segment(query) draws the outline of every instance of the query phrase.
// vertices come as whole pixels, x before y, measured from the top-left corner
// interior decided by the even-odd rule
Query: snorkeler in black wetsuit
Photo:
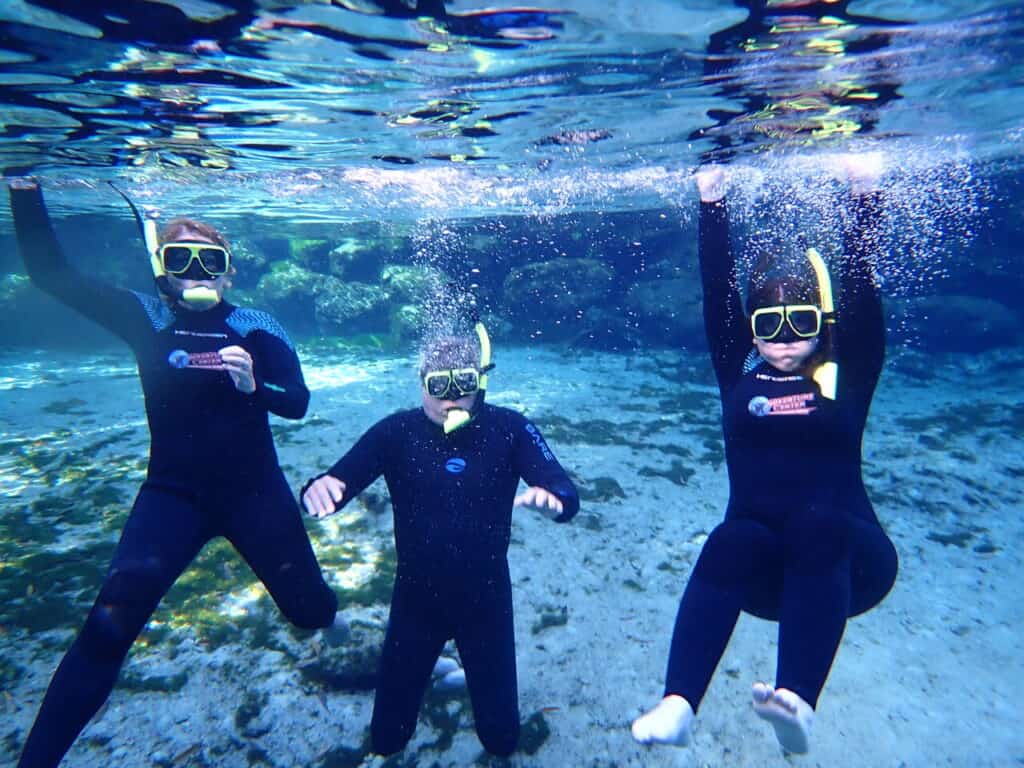
[[[473,344],[463,339],[443,339],[427,348],[420,370],[424,382],[423,407],[396,413],[375,424],[326,474],[309,483],[302,495],[308,510],[318,518],[337,511],[382,474],[387,483],[394,512],[397,571],[371,726],[372,749],[387,756],[404,748],[414,732],[418,710],[436,662],[447,640],[454,638],[463,664],[479,739],[489,753],[510,755],[518,744],[519,720],[511,587],[507,559],[513,506],[536,506],[557,522],[566,522],[578,512],[579,500],[575,487],[534,425],[515,411],[483,404],[489,352],[478,356]],[[531,487],[516,497],[520,477]],[[486,335],[478,324],[482,347],[487,348]]]
[[[34,284],[128,342],[137,359],[151,436],[148,474],[133,506],[98,597],[82,629],[54,675],[19,762],[20,768],[49,768],[58,764],[77,736],[108,697],[127,652],[166,592],[207,542],[218,535],[227,538],[253,569],[284,614],[296,625],[310,630],[333,625],[338,600],[323,578],[290,489],[279,466],[268,422],[268,413],[299,420],[306,412],[309,396],[296,355],[280,325],[266,313],[234,307],[221,298],[233,272],[226,241],[211,227],[186,219],[173,220],[164,230],[164,248],[189,260],[177,263],[178,277],[163,276],[163,284],[187,290],[173,301],[103,285],[71,268],[60,249],[36,183],[20,180],[12,184],[11,203],[18,240],[28,273]],[[192,295],[206,302],[192,307],[184,297]]]
[[[883,364],[884,322],[875,275],[876,225],[881,203],[879,193],[852,195],[852,226],[844,238],[848,260],[842,272],[838,321],[826,336],[832,294],[795,278],[755,273],[748,296],[748,320],[735,284],[721,169],[701,172],[700,253],[706,330],[723,406],[723,428],[731,494],[724,521],[709,534],[681,601],[674,629],[663,702],[633,723],[633,736],[643,743],[687,744],[691,722],[742,610],[779,623],[777,685],[754,684],[754,710],[775,727],[776,735],[787,752],[805,753],[813,712],[849,619],[877,605],[891,589],[897,572],[897,553],[875,516],[861,477],[861,442],[872,396]],[[837,363],[838,379],[818,375]]]

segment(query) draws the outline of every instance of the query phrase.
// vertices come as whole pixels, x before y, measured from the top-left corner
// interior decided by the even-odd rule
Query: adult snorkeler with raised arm
[[[301,499],[311,514],[320,518],[338,511],[382,474],[386,480],[394,512],[397,569],[371,724],[372,751],[388,756],[403,749],[413,734],[422,698],[446,641],[454,639],[464,668],[478,736],[488,753],[504,756],[516,750],[520,730],[511,585],[507,558],[513,506],[534,507],[558,523],[569,521],[580,508],[577,490],[536,427],[518,412],[484,403],[490,360],[490,343],[483,324],[476,323],[479,346],[467,337],[443,337],[427,344],[420,360],[421,407],[397,412],[376,423],[330,470],[306,484]],[[516,495],[520,477],[529,487]]]
[[[708,536],[683,595],[674,627],[663,700],[631,725],[636,741],[684,746],[690,741],[691,723],[742,611],[779,623],[776,683],[755,682],[752,691],[754,711],[773,726],[780,745],[789,753],[807,753],[813,714],[849,618],[875,607],[891,589],[897,573],[897,552],[876,518],[861,475],[861,443],[871,399],[882,368],[884,353],[884,323],[876,270],[881,193],[873,189],[882,171],[878,155],[853,155],[844,160],[852,191],[838,306],[834,304],[830,276],[821,255],[811,247],[799,255],[809,264],[805,277],[772,268],[773,258],[760,260],[751,276],[745,310],[735,282],[725,195],[725,172],[718,166],[699,171],[696,178],[700,194],[700,256],[706,330],[722,402],[724,439],[731,491],[724,519]]]
[[[304,417],[309,398],[297,356],[280,324],[264,312],[236,307],[223,299],[235,270],[227,240],[210,225],[182,217],[169,222],[157,238],[154,219],[144,224],[159,295],[144,294],[103,284],[69,266],[61,250],[37,183],[29,178],[11,181],[11,206],[19,245],[30,279],[38,287],[120,337],[130,346],[137,360],[151,438],[148,469],[95,602],[81,630],[55,672],[19,760],[19,768],[56,767],[83,728],[109,696],[127,652],[166,592],[207,542],[218,535],[226,538],[249,564],[289,621],[309,630],[336,625],[337,597],[322,576],[293,496],[278,462],[268,421],[269,412],[292,420]]]

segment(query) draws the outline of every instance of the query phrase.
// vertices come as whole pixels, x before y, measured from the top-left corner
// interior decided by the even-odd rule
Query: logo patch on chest
[[[816,396],[813,392],[806,392],[781,397],[771,398],[763,396],[755,396],[748,402],[748,410],[750,414],[757,417],[774,416],[807,415],[816,410],[816,406],[810,404]]]
[[[464,471],[466,467],[466,461],[461,458],[449,458],[445,464],[445,468],[449,473],[458,474]]]

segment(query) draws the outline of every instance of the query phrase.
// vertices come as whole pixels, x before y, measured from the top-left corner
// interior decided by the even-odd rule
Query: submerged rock
[[[379,330],[387,325],[388,295],[382,287],[361,282],[346,282],[336,278],[321,276],[320,283],[315,300],[315,314],[317,322],[321,329],[328,332],[349,334],[355,332],[371,330]]]

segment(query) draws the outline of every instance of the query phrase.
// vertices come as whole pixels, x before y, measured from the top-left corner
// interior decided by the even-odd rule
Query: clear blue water
[[[865,473],[870,495],[902,558],[899,586],[879,608],[851,625],[825,691],[809,765],[1004,766],[1023,764],[1021,560],[1023,312],[1021,148],[1024,137],[1024,3],[957,0],[791,3],[760,19],[739,0],[564,0],[548,11],[477,15],[483,6],[460,0],[430,19],[381,2],[0,2],[0,173],[39,177],[67,255],[78,269],[144,291],[151,283],[134,221],[110,180],[141,204],[210,221],[228,234],[239,260],[234,299],[272,311],[296,338],[314,400],[306,421],[274,424],[286,474],[296,484],[335,459],[374,420],[418,397],[411,373],[419,333],[449,321],[469,294],[485,312],[498,352],[493,401],[524,410],[540,425],[584,491],[583,513],[568,531],[517,516],[512,549],[523,716],[533,723],[532,751],[515,758],[521,766],[782,765],[774,740],[749,712],[749,681],[773,674],[775,639],[770,625],[742,622],[701,712],[692,749],[651,752],[632,743],[627,724],[659,694],[676,604],[703,537],[719,521],[727,495],[713,382],[702,338],[695,256],[695,167],[710,161],[728,164],[738,239],[807,237],[833,257],[843,191],[834,174],[843,152],[881,152],[889,214],[883,260],[890,352],[865,439]],[[6,207],[0,209],[0,300],[5,316],[0,371],[0,762],[13,762],[53,669],[91,604],[145,466],[148,436],[132,359],[122,347],[31,288],[23,273]],[[371,694],[339,686],[331,674],[360,668],[355,654],[290,630],[229,548],[213,546],[170,594],[140,641],[111,700],[75,746],[67,765],[381,765],[363,754]],[[364,503],[309,531],[334,587],[350,601],[357,647],[376,648],[386,614],[391,531],[382,487]],[[465,697],[434,694],[401,765],[483,765]],[[341,285],[360,286],[369,306],[338,308]]]

